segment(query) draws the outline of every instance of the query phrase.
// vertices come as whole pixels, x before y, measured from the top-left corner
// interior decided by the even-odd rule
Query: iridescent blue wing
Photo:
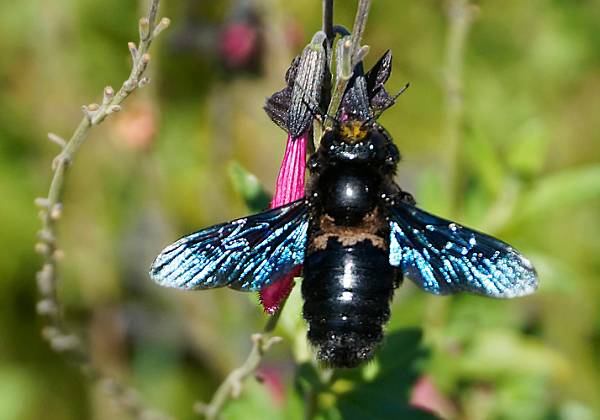
[[[256,291],[276,281],[295,267],[303,263],[305,251],[308,222],[308,213],[303,199],[281,207],[227,223],[210,227],[184,237],[163,250],[151,266],[150,277],[160,285],[184,289],[206,289],[226,286],[243,291]]]
[[[464,291],[499,298],[508,298],[530,294],[537,289],[537,278],[535,270],[531,263],[508,244],[494,238],[432,215],[406,203],[396,203],[390,210],[390,264],[400,268],[404,274],[424,290],[436,294],[450,294]]]

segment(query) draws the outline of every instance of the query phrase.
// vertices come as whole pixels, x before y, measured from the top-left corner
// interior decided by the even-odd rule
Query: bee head
[[[389,145],[392,139],[387,136],[382,128],[375,124],[366,122],[359,119],[351,119],[341,122],[332,130],[326,131],[320,143],[320,154],[332,162],[346,162],[358,165],[364,164],[371,165],[379,165],[384,164],[389,153]]]
[[[347,143],[354,144],[362,141],[366,138],[369,133],[369,128],[364,122],[357,120],[352,119],[340,123],[339,132],[341,139]]]

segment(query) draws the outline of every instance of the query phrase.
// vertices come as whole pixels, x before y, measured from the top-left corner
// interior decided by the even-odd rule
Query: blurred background
[[[540,290],[533,296],[505,302],[471,296],[437,297],[424,294],[407,281],[395,294],[387,341],[377,360],[358,372],[348,372],[321,388],[305,339],[298,290],[294,291],[276,332],[285,339],[267,354],[261,369],[263,386],[250,379],[241,398],[225,408],[224,419],[302,419],[307,409],[305,393],[311,390],[317,418],[430,418],[422,408],[452,419],[594,419],[600,417],[600,9],[597,0],[479,1],[461,53],[445,1],[374,0],[364,41],[372,49],[366,60],[368,67],[387,49],[394,51],[395,69],[387,87],[393,92],[410,81],[411,87],[381,119],[403,154],[397,180],[425,209],[495,235],[513,244],[532,260],[540,275]],[[192,418],[194,401],[207,401],[227,373],[244,360],[251,346],[250,333],[260,330],[266,321],[255,295],[223,290],[189,293],[158,288],[146,276],[151,260],[167,244],[185,233],[250,212],[243,195],[257,182],[272,192],[287,136],[261,111],[265,98],[283,87],[285,69],[321,25],[321,3],[296,0],[217,1],[165,0],[161,9],[174,23],[153,47],[149,86],[133,94],[119,114],[92,131],[69,173],[59,237],[64,253],[59,290],[69,324],[86,338],[96,366],[138,389],[142,400],[177,418]],[[40,224],[33,199],[46,194],[57,146],[46,140],[48,130],[68,138],[81,117],[81,105],[99,100],[104,85],[119,86],[129,73],[130,58],[126,42],[137,40],[137,19],[145,12],[146,1],[31,0],[0,3],[0,241],[0,419],[128,418],[120,408],[40,339],[35,273],[42,262],[33,249]],[[351,27],[357,2],[337,1],[334,21]],[[464,101],[453,100],[453,83],[462,81]]]

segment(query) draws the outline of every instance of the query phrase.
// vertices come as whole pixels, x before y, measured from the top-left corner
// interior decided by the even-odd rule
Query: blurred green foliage
[[[437,297],[425,295],[407,282],[396,293],[387,340],[376,361],[360,370],[326,377],[311,364],[312,354],[305,341],[299,293],[295,290],[276,331],[286,339],[264,361],[265,385],[250,381],[241,398],[227,407],[224,418],[303,418],[305,391],[312,388],[320,418],[429,418],[428,414],[408,404],[416,378],[427,377],[446,404],[446,417],[470,419],[591,419],[600,417],[600,139],[600,8],[594,0],[477,1],[478,15],[467,40],[464,63],[465,113],[461,128],[457,197],[451,197],[446,187],[443,77],[446,24],[443,1],[374,1],[365,40],[371,47],[368,64],[390,47],[394,53],[395,71],[389,83],[392,90],[410,80],[411,88],[381,120],[394,137],[404,157],[398,173],[398,184],[413,193],[422,207],[502,237],[531,257],[541,276],[537,295],[512,301],[496,301],[473,296]],[[246,214],[245,198],[255,208],[268,201],[285,145],[285,134],[271,123],[261,109],[265,97],[281,87],[286,66],[320,24],[320,4],[297,0],[256,2],[267,39],[262,71],[238,72],[223,68],[213,50],[177,47],[178,36],[214,38],[210,30],[231,15],[231,2],[172,1],[164,1],[162,13],[174,19],[173,27],[156,47],[151,86],[135,94],[118,117],[95,130],[74,164],[68,181],[61,238],[65,253],[60,291],[70,323],[88,338],[97,364],[139,388],[146,400],[179,418],[189,418],[194,400],[207,400],[226,373],[242,361],[250,347],[249,335],[265,322],[256,297],[227,290],[187,293],[157,288],[147,279],[146,269],[159,250],[178,236],[207,225]],[[103,86],[124,81],[129,67],[126,42],[137,38],[135,21],[143,8],[134,1],[50,0],[0,3],[0,187],[0,228],[3,252],[0,267],[0,419],[120,418],[123,414],[71,366],[49,350],[39,335],[34,274],[41,262],[32,249],[39,224],[32,199],[48,189],[51,160],[58,149],[44,138],[48,130],[68,137],[80,117],[80,105],[98,99]],[[354,2],[336,2],[336,21],[350,26],[354,13]],[[293,358],[304,364],[295,372]],[[243,167],[258,178],[248,178]]]

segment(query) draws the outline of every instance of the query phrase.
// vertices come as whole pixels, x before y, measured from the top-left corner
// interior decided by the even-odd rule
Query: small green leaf
[[[418,329],[407,329],[394,332],[388,335],[384,345],[380,348],[376,358],[380,368],[378,375],[371,381],[359,380],[351,391],[338,396],[338,408],[345,420],[362,419],[385,419],[396,418],[419,419],[433,419],[437,416],[410,405],[410,394],[415,383],[420,374],[419,367],[426,355],[421,346],[422,332]],[[340,371],[335,378],[356,378],[356,373],[362,370],[354,370],[352,371]]]
[[[266,192],[257,177],[245,169],[238,163],[234,161],[229,164],[228,169],[229,176],[232,183],[237,192],[241,195],[249,210],[253,212],[258,212],[268,208],[271,198],[270,194]]]
[[[473,132],[465,143],[464,153],[469,167],[473,172],[477,181],[481,183],[489,194],[493,196],[497,195],[501,187],[504,175],[504,171],[498,157],[498,153],[494,148],[492,143],[484,138],[481,133]]]
[[[530,121],[518,129],[508,147],[506,159],[510,168],[522,175],[526,177],[536,176],[542,170],[544,162],[546,158],[547,146],[546,136],[542,125],[537,121]]]
[[[560,418],[564,420],[592,420],[597,418],[592,409],[588,406],[573,400],[569,400],[560,407]]]
[[[524,337],[513,330],[505,329],[496,329],[482,332],[473,337],[473,342],[465,351],[464,356],[460,360],[460,367],[463,377],[475,380],[482,380],[499,381],[513,378],[518,379],[526,376],[533,377],[554,378],[558,380],[564,380],[570,374],[568,361],[557,351],[544,344],[540,339],[533,337]]]
[[[438,171],[430,170],[425,170],[418,180],[418,194],[415,198],[419,207],[424,208],[433,213],[448,216],[450,216],[450,203],[451,201],[448,188],[445,187],[440,174]]]
[[[321,389],[322,385],[319,373],[316,368],[311,362],[306,362],[299,365],[297,369],[296,376],[296,385],[302,393],[306,392],[313,389]]]
[[[553,211],[563,210],[567,208],[579,205],[591,199],[600,197],[600,165],[594,165],[589,167],[565,170],[542,179],[537,184],[529,193],[525,195],[519,206],[514,219],[514,223],[527,221],[549,213]]]

